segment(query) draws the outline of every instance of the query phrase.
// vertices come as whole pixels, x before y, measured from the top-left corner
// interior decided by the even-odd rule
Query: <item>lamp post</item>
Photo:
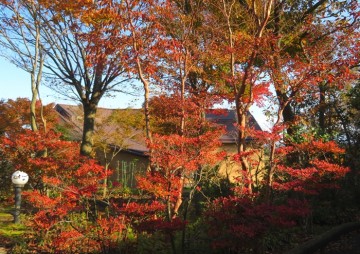
[[[28,182],[29,178],[28,174],[22,171],[17,171],[13,173],[11,178],[14,185],[15,191],[15,210],[13,215],[14,217],[14,223],[20,223],[20,218],[21,198],[21,187],[22,189],[27,182]]]

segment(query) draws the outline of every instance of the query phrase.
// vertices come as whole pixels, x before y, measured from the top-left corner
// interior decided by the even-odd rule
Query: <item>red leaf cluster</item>
[[[304,217],[308,215],[310,211],[308,204],[304,201],[296,200],[289,200],[285,203],[276,205],[259,202],[255,199],[234,197],[229,197],[225,198],[220,198],[214,201],[210,206],[206,214],[206,220],[209,225],[209,235],[212,240],[212,246],[216,249],[229,249],[236,252],[243,250],[250,247],[254,247],[257,241],[276,228],[285,228],[293,226]]]

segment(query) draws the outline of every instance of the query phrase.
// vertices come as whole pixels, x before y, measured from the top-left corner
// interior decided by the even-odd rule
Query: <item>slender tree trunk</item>
[[[274,78],[274,84],[278,101],[281,108],[281,115],[285,124],[287,124],[287,134],[291,136],[294,132],[292,126],[291,128],[291,124],[295,118],[293,109],[290,103],[288,103],[289,99],[284,90],[282,86],[284,81],[281,78],[281,67],[279,58],[276,54],[274,57],[274,71],[275,69]],[[282,1],[276,0],[274,7],[274,33],[277,37],[281,38],[281,20],[283,9],[283,3],[279,3]],[[273,45],[273,50],[277,52],[279,47],[278,43]]]
[[[40,43],[40,28],[37,22],[36,24],[35,47],[34,59],[31,59],[32,64],[31,75],[31,87],[32,95],[30,109],[30,121],[31,129],[34,131],[38,131],[38,126],[36,120],[36,103],[39,96],[39,90],[40,84],[42,77],[42,72],[44,63],[44,59]],[[42,120],[44,123],[44,128],[46,124],[43,117],[42,116]],[[31,7],[35,8],[34,6]],[[46,128],[45,131],[46,133]]]
[[[240,87],[234,83],[235,75],[235,57],[234,52],[231,52],[229,62],[231,68],[230,73],[232,79],[231,84],[235,97],[235,102],[237,118],[238,129],[237,146],[238,154],[239,154],[245,151],[245,145],[246,139],[245,135],[246,121],[246,116],[249,106],[245,106],[241,100],[242,96],[244,95],[247,78],[248,71],[250,70],[252,64],[250,60],[250,62],[245,73],[242,81]],[[235,1],[228,3],[224,0],[222,2],[223,6],[223,10],[227,23],[227,29],[229,38],[228,41],[230,48],[234,48],[234,42],[232,26],[231,21],[231,17]],[[245,185],[251,192],[251,183],[249,175],[249,166],[247,160],[241,155],[240,160],[242,172],[244,173],[245,179]],[[251,54],[254,55],[255,53]]]
[[[150,123],[150,111],[149,107],[150,87],[150,83],[143,71],[144,71],[143,68],[141,60],[139,56],[137,56],[135,59],[137,69],[137,73],[140,80],[143,85],[144,91],[144,106],[145,126],[146,136],[149,141],[152,142],[151,128]],[[138,43],[138,39],[136,36],[137,34],[136,29],[131,20],[131,18],[129,18],[129,23],[132,30],[132,44],[134,51],[138,54],[139,48]],[[150,153],[151,155],[151,150]]]
[[[30,106],[30,121],[31,129],[35,132],[39,131],[38,130],[38,128],[36,120],[36,105],[38,94],[36,89],[32,89],[32,96]]]
[[[271,15],[271,12],[274,4],[274,0],[264,1],[261,11],[255,5],[254,1],[252,7],[244,3],[250,9],[251,9],[254,15],[254,25],[256,25],[256,32],[254,35],[254,42],[251,54],[247,60],[245,69],[239,86],[235,81],[236,74],[235,69],[235,56],[233,52],[230,53],[231,83],[234,94],[238,120],[238,153],[240,154],[245,151],[246,136],[245,129],[247,124],[246,121],[247,114],[251,105],[252,105],[254,101],[252,89],[253,83],[252,85],[251,77],[256,59],[258,55],[259,47],[258,41],[262,37]],[[222,1],[223,9],[223,13],[226,19],[228,34],[228,41],[230,49],[234,49],[235,39],[233,32],[233,26],[231,23],[231,17],[233,13],[235,1],[228,2],[224,0]],[[242,170],[245,175],[245,185],[250,193],[252,192],[252,184],[251,169],[247,160],[244,156],[240,156]],[[243,98],[246,94],[247,87],[249,90],[249,101],[244,103]]]
[[[184,178],[182,175],[180,181],[179,185],[179,189],[177,195],[176,201],[174,207],[173,218],[176,218],[178,215],[179,210],[182,203],[182,195],[184,184]]]
[[[282,116],[285,124],[287,125],[286,130],[287,134],[291,137],[295,132],[294,127],[292,123],[293,123],[295,118],[295,114],[293,109],[290,103],[287,103],[285,107],[284,108]],[[283,100],[282,100],[280,101],[280,105],[282,105],[286,102]]]
[[[325,132],[325,108],[326,104],[325,97],[325,85],[321,84],[319,86],[320,97],[319,95],[319,112],[318,110],[319,116],[319,126],[323,135]]]
[[[106,177],[104,178],[103,187],[103,200],[106,197],[108,189],[107,184],[108,186],[108,176],[107,176],[109,169],[109,163],[106,162],[105,165],[104,169],[105,171]]]
[[[188,51],[186,48],[185,52],[183,69],[180,69],[181,87],[181,109],[180,130],[180,135],[184,137],[185,127],[185,84],[188,77],[188,68],[187,64],[188,58]],[[182,203],[182,196],[184,185],[184,180],[185,168],[181,168],[181,173],[178,193],[176,203],[175,201],[174,210],[174,219],[178,214],[179,210]],[[184,144],[182,144],[182,151],[184,148]]]
[[[43,111],[44,107],[40,98],[39,97],[40,107],[41,107],[40,110],[40,114],[41,120],[43,124],[45,134],[47,131],[47,122],[44,116],[44,112]]]
[[[172,203],[170,199],[171,198],[169,195],[166,201],[166,206],[167,218],[168,222],[171,222],[173,218],[172,211],[172,207],[171,209]],[[169,232],[170,241],[171,245],[172,253],[175,254],[177,253],[175,240],[175,236],[174,236],[173,232]],[[171,191],[172,187],[171,183],[169,181],[168,186],[168,191]]]
[[[240,154],[246,151],[246,134],[245,130],[247,125],[247,118],[246,116],[248,111],[251,104],[247,104],[246,106],[240,105],[243,103],[240,102],[236,103],[237,115],[239,128],[238,133],[238,145],[237,143],[238,149],[238,153]],[[240,156],[241,169],[242,169],[243,174],[245,182],[244,184],[250,193],[252,193],[252,182],[251,169],[248,162],[247,158],[243,156]]]
[[[152,142],[151,128],[150,123],[150,116],[149,101],[150,91],[148,82],[144,81],[146,82],[143,82],[144,90],[144,109],[145,121],[146,137]]]
[[[268,170],[266,178],[266,198],[269,203],[271,202],[272,190],[273,181],[273,177],[275,172],[276,166],[275,156],[276,148],[276,143],[275,141],[271,141],[270,152],[269,163]],[[277,113],[277,119],[274,125],[274,127],[275,127],[279,126],[281,122],[281,118],[283,114],[284,108],[279,108],[278,112]]]

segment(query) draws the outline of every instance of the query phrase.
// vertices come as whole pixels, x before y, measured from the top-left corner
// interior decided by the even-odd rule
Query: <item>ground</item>
[[[21,238],[25,231],[25,227],[23,225],[19,224],[14,224],[13,221],[13,217],[10,212],[12,208],[6,208],[8,209],[2,208],[0,206],[0,254],[4,254],[8,252],[15,244],[20,242],[24,239]]]
[[[24,243],[23,235],[25,232],[25,227],[21,224],[13,224],[13,217],[11,214],[12,207],[4,208],[0,207],[0,254],[5,254],[10,253],[10,250],[18,253],[22,253],[21,248],[22,248],[21,243]],[[335,241],[330,243],[322,250],[317,251],[315,254],[360,254],[360,230],[357,230],[344,235],[339,239]],[[30,253],[36,253],[36,249],[32,245],[34,252]],[[14,251],[13,247],[16,245],[18,245]]]
[[[321,252],[322,251],[319,251],[315,254],[345,254],[343,253],[350,254],[360,254],[360,230],[357,230],[343,236],[338,240],[327,245],[325,249]]]

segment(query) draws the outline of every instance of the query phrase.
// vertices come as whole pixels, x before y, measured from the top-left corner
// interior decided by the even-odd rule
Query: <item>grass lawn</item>
[[[12,209],[13,208],[4,208],[0,207],[0,248],[4,248],[8,250],[12,249],[14,246],[23,245],[24,243],[24,235],[27,231],[27,228],[22,224],[14,224],[13,221],[13,217],[11,213]]]

